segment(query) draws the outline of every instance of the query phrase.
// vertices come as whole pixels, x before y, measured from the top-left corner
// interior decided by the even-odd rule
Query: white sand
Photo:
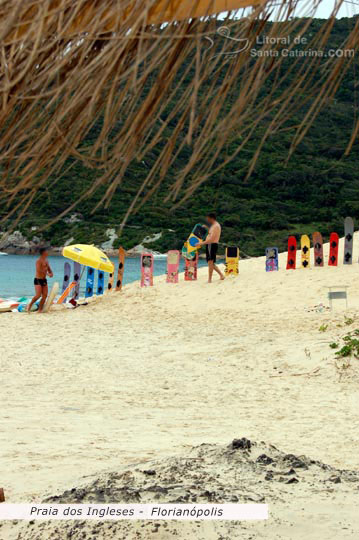
[[[1,351],[0,484],[5,490],[7,502],[38,500],[76,484],[80,479],[96,477],[100,472],[148,459],[156,459],[185,451],[186,447],[202,443],[227,443],[237,436],[274,444],[283,451],[307,455],[339,468],[359,469],[358,437],[359,423],[358,370],[354,364],[340,381],[330,343],[359,325],[359,235],[355,234],[354,265],[342,265],[343,244],[341,240],[339,267],[310,268],[285,271],[286,253],[280,256],[280,272],[266,274],[264,257],[240,261],[240,276],[220,282],[216,275],[211,285],[206,283],[206,269],[200,269],[198,282],[184,282],[181,274],[179,285],[165,284],[165,277],[156,278],[154,288],[140,289],[138,282],[77,310],[52,310],[48,315],[0,314]],[[340,301],[333,312],[307,311],[321,302],[328,306],[326,286],[348,285],[349,310],[345,312]],[[356,321],[345,325],[344,315]],[[328,325],[325,332],[318,331],[321,325]]]

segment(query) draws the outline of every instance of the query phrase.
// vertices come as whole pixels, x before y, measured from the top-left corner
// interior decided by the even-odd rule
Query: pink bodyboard
[[[166,282],[169,283],[178,283],[179,266],[180,258],[180,252],[177,250],[169,250],[167,256],[167,275]]]
[[[153,273],[154,259],[152,254],[148,253],[142,253],[141,258],[141,287],[152,286],[153,284]]]

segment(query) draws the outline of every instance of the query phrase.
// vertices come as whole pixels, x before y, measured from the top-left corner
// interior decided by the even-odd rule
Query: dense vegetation
[[[359,224],[359,200],[358,145],[348,157],[343,157],[358,112],[356,70],[357,59],[344,78],[335,100],[328,104],[288,162],[287,157],[294,131],[292,127],[299,123],[302,115],[291,119],[291,126],[275,135],[266,143],[251,177],[245,180],[249,162],[257,148],[266,125],[261,126],[244,151],[217,176],[208,180],[182,207],[172,211],[170,202],[164,203],[166,184],[137,214],[132,216],[115,246],[121,244],[128,249],[140,242],[147,235],[162,231],[162,237],[148,247],[161,251],[180,247],[195,223],[202,220],[207,211],[216,210],[223,227],[223,245],[238,244],[244,253],[250,255],[263,254],[265,247],[273,244],[284,250],[289,234],[311,233],[318,229],[326,240],[333,229],[343,234],[343,219],[350,214]],[[94,213],[90,213],[102,195],[101,189],[90,199],[84,201],[75,211],[81,213],[82,219],[73,223],[61,220],[42,233],[47,241],[56,246],[71,238],[79,242],[93,242],[100,244],[106,240],[106,229],[118,227],[132,198],[147,173],[145,162],[131,165],[127,180],[117,191],[109,209],[99,209]],[[29,238],[34,234],[33,226],[41,226],[70,205],[98,173],[85,168],[81,163],[73,163],[71,168],[63,174],[61,182],[52,185],[41,192],[18,228]],[[329,45],[334,48],[339,47],[354,24],[354,19],[337,20]],[[315,20],[310,31],[315,32],[322,21]],[[235,140],[229,144],[228,153],[233,152],[237,144]]]

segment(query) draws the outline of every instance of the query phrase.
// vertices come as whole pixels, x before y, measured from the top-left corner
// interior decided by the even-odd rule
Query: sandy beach
[[[299,478],[296,484],[269,483],[256,471],[256,490],[270,506],[271,518],[267,523],[234,525],[224,533],[219,524],[171,524],[154,532],[146,526],[138,536],[139,525],[121,525],[116,538],[170,538],[175,533],[181,538],[236,538],[299,539],[304,538],[342,539],[359,537],[359,523],[356,515],[359,499],[359,484],[354,472],[359,470],[358,436],[359,424],[359,360],[353,359],[348,369],[342,369],[329,345],[359,326],[359,236],[356,232],[354,243],[354,265],[343,265],[343,240],[339,241],[339,267],[327,267],[328,245],[325,246],[325,267],[285,271],[287,253],[280,254],[280,272],[265,273],[265,257],[241,260],[239,277],[207,284],[207,269],[200,269],[197,283],[184,282],[181,274],[179,285],[165,284],[165,277],[155,278],[155,287],[143,289],[136,283],[124,287],[122,293],[113,293],[75,310],[55,309],[45,315],[5,314],[0,315],[1,349],[2,409],[0,429],[0,486],[4,487],[7,502],[39,502],[79,485],[88,485],[108,474],[155,461],[164,465],[167,461],[191,454],[198,445],[208,445],[207,458],[218,451],[218,475],[229,475],[223,456],[231,441],[245,437],[258,444],[273,445],[281,452],[298,456],[305,455],[334,469],[311,471],[311,481]],[[332,312],[328,310],[327,287],[348,285],[348,311],[342,301],[337,301]],[[30,534],[18,532],[28,525],[2,526],[7,538],[49,538],[50,528]],[[352,481],[343,476],[341,483],[329,482],[329,478],[345,470],[354,471]],[[103,529],[101,538],[111,537],[111,530]],[[93,532],[89,527],[87,535],[72,538],[92,538]]]

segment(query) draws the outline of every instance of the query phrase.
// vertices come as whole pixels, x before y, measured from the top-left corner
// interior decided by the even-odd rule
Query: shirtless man
[[[40,298],[41,299],[38,312],[41,313],[47,297],[48,291],[47,276],[53,277],[53,273],[50,267],[49,263],[47,259],[48,255],[46,248],[41,248],[39,252],[40,256],[36,262],[36,276],[34,280],[35,291],[35,295],[27,307],[27,311],[30,312],[33,304]]]
[[[218,249],[218,244],[220,239],[221,233],[221,225],[217,222],[215,213],[209,213],[206,217],[206,221],[209,226],[209,233],[206,240],[202,242],[200,242],[199,247],[206,244],[206,257],[208,264],[208,283],[212,282],[213,271],[215,270],[219,275],[221,280],[225,280],[224,276],[216,264],[216,257]]]

